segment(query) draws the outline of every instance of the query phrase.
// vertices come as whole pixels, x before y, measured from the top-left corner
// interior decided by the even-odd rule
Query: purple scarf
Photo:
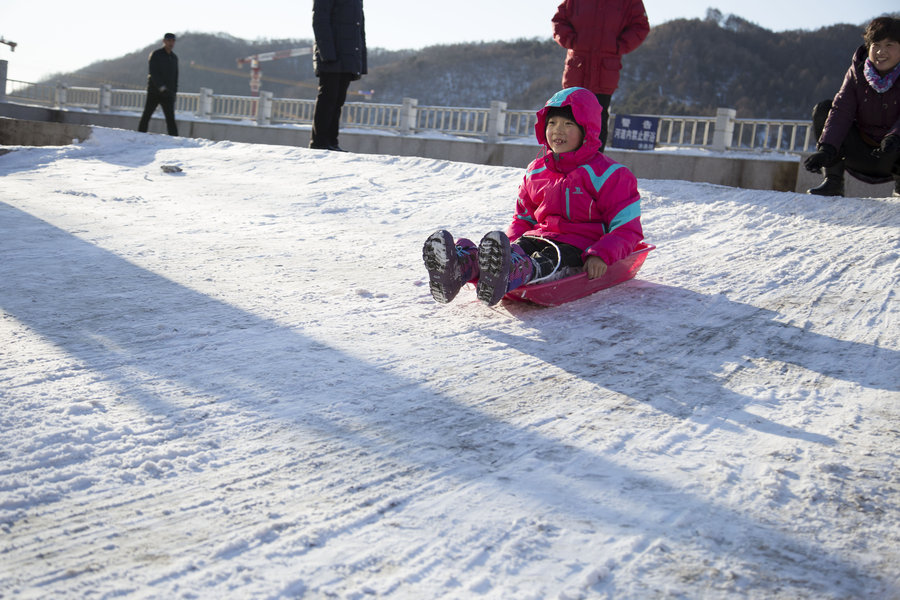
[[[894,84],[900,75],[900,63],[884,76],[879,75],[871,60],[867,58],[865,62],[864,71],[865,78],[871,87],[880,94],[887,92]]]

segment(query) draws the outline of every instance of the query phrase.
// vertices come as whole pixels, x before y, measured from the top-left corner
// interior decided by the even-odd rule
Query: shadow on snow
[[[758,400],[728,389],[747,370],[760,369],[759,362],[795,365],[809,372],[802,380],[803,389],[791,392],[796,396],[814,394],[834,386],[832,379],[848,381],[870,389],[900,391],[897,369],[900,352],[868,344],[841,340],[779,321],[775,312],[730,300],[723,295],[707,295],[685,289],[635,280],[562,308],[579,312],[569,328],[563,315],[525,305],[506,303],[507,310],[541,333],[542,339],[536,340],[487,329],[481,331],[488,338],[560,368],[580,378],[652,405],[656,409],[681,419],[696,416],[697,409],[714,408],[720,426],[734,429],[744,427],[775,435],[828,445],[835,444],[831,437],[774,422],[744,409],[747,404],[772,403],[771,399]],[[778,372],[784,367],[776,366],[765,389],[770,394],[781,387]],[[600,304],[595,316],[585,318],[585,305]]]
[[[660,523],[646,523],[646,516],[670,505],[686,513],[706,515],[706,525],[668,532],[680,542],[718,555],[724,552],[739,562],[761,561],[775,571],[787,564],[778,585],[812,586],[830,594],[842,589],[851,595],[865,589],[880,589],[879,576],[813,542],[796,539],[772,526],[648,476],[630,471],[600,456],[490,417],[435,393],[422,382],[404,380],[272,320],[262,318],[139,267],[16,208],[0,203],[0,308],[105,380],[123,387],[122,399],[175,423],[196,416],[183,406],[183,390],[237,406],[242,414],[258,414],[263,425],[276,419],[316,436],[329,436],[356,447],[359,455],[375,453],[424,467],[433,476],[475,481],[490,480],[502,493],[525,494],[550,504],[549,510],[591,521],[625,525],[650,540],[658,536]],[[714,363],[762,348],[770,337],[778,339],[775,355],[802,363],[814,354],[798,353],[783,340],[784,331],[796,336],[801,346],[812,341],[818,352],[845,352],[858,359],[862,353],[879,361],[896,360],[895,353],[822,338],[772,322],[771,315],[750,307],[726,306],[716,314],[738,311],[745,324],[725,335],[723,326],[682,324],[685,344],[682,357],[649,338],[643,344],[648,361],[629,370],[622,366],[613,347],[629,335],[628,315],[599,317],[594,361],[572,370],[580,377],[588,377],[679,415],[699,391],[673,390],[666,382],[666,369],[691,367],[700,351]],[[506,443],[506,464],[526,456],[553,454],[589,461],[597,472],[625,476],[641,489],[622,502],[599,504],[596,497],[625,493],[604,488],[602,481],[559,474],[553,466],[512,479],[490,478],[498,456],[482,456],[481,441]],[[645,285],[631,291],[649,295],[657,311],[709,301],[698,294]],[[554,363],[566,364],[566,353],[550,344],[521,344],[513,337],[494,334],[495,339]],[[707,372],[699,372],[697,385],[712,397],[721,396],[722,386]],[[769,423],[761,428],[822,443],[829,440]],[[463,449],[458,443],[461,431],[479,431]],[[568,493],[547,499],[546,491],[563,485]],[[728,523],[733,536],[724,540],[718,524]],[[737,406],[744,400],[733,394],[725,400]],[[759,331],[748,338],[747,323]],[[364,427],[348,427],[349,417]]]

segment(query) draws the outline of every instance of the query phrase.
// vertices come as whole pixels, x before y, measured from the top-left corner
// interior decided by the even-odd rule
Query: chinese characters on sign
[[[615,117],[613,137],[611,145],[617,148],[644,150],[654,150],[659,123],[659,117],[627,115],[617,115]]]

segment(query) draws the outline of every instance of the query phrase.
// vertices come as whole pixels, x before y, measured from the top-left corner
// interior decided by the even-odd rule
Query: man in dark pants
[[[338,142],[339,122],[350,82],[360,79],[362,75],[367,73],[367,54],[362,0],[313,0],[313,24],[315,43],[313,59],[316,77],[320,78],[314,114],[310,148],[341,151]]]
[[[147,97],[145,107],[138,126],[138,131],[147,132],[150,119],[157,106],[161,106],[166,120],[168,134],[172,136],[178,135],[175,119],[175,104],[178,81],[178,57],[172,52],[176,39],[173,33],[165,33],[162,47],[152,52],[149,58]]]

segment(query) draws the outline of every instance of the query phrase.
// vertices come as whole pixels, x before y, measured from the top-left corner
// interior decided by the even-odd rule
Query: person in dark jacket
[[[894,179],[894,196],[900,196],[900,74],[900,18],[880,17],[873,20],[867,27],[863,37],[865,44],[856,50],[841,87],[833,100],[820,102],[813,110],[813,128],[818,140],[817,151],[805,159],[804,166],[811,172],[824,172],[825,180],[818,186],[807,191],[811,194],[830,196],[844,196],[844,169],[862,181],[877,183]]]
[[[338,141],[339,123],[349,84],[367,73],[367,54],[363,4],[363,0],[313,0],[313,25],[315,40],[313,57],[315,73],[319,80],[310,144],[309,148],[341,151]]]
[[[152,52],[149,57],[147,97],[144,110],[139,123],[138,131],[147,132],[150,119],[157,107],[161,105],[166,121],[168,135],[178,136],[175,118],[175,105],[178,82],[178,59],[173,50],[176,39],[175,35],[171,33],[165,33],[162,47]]]
[[[563,0],[552,19],[553,37],[567,52],[562,80],[562,88],[583,87],[593,92],[604,109],[600,136],[601,148],[605,148],[608,135],[608,118],[612,95],[618,87],[623,55],[637,49],[650,32],[650,26],[642,0]]]

